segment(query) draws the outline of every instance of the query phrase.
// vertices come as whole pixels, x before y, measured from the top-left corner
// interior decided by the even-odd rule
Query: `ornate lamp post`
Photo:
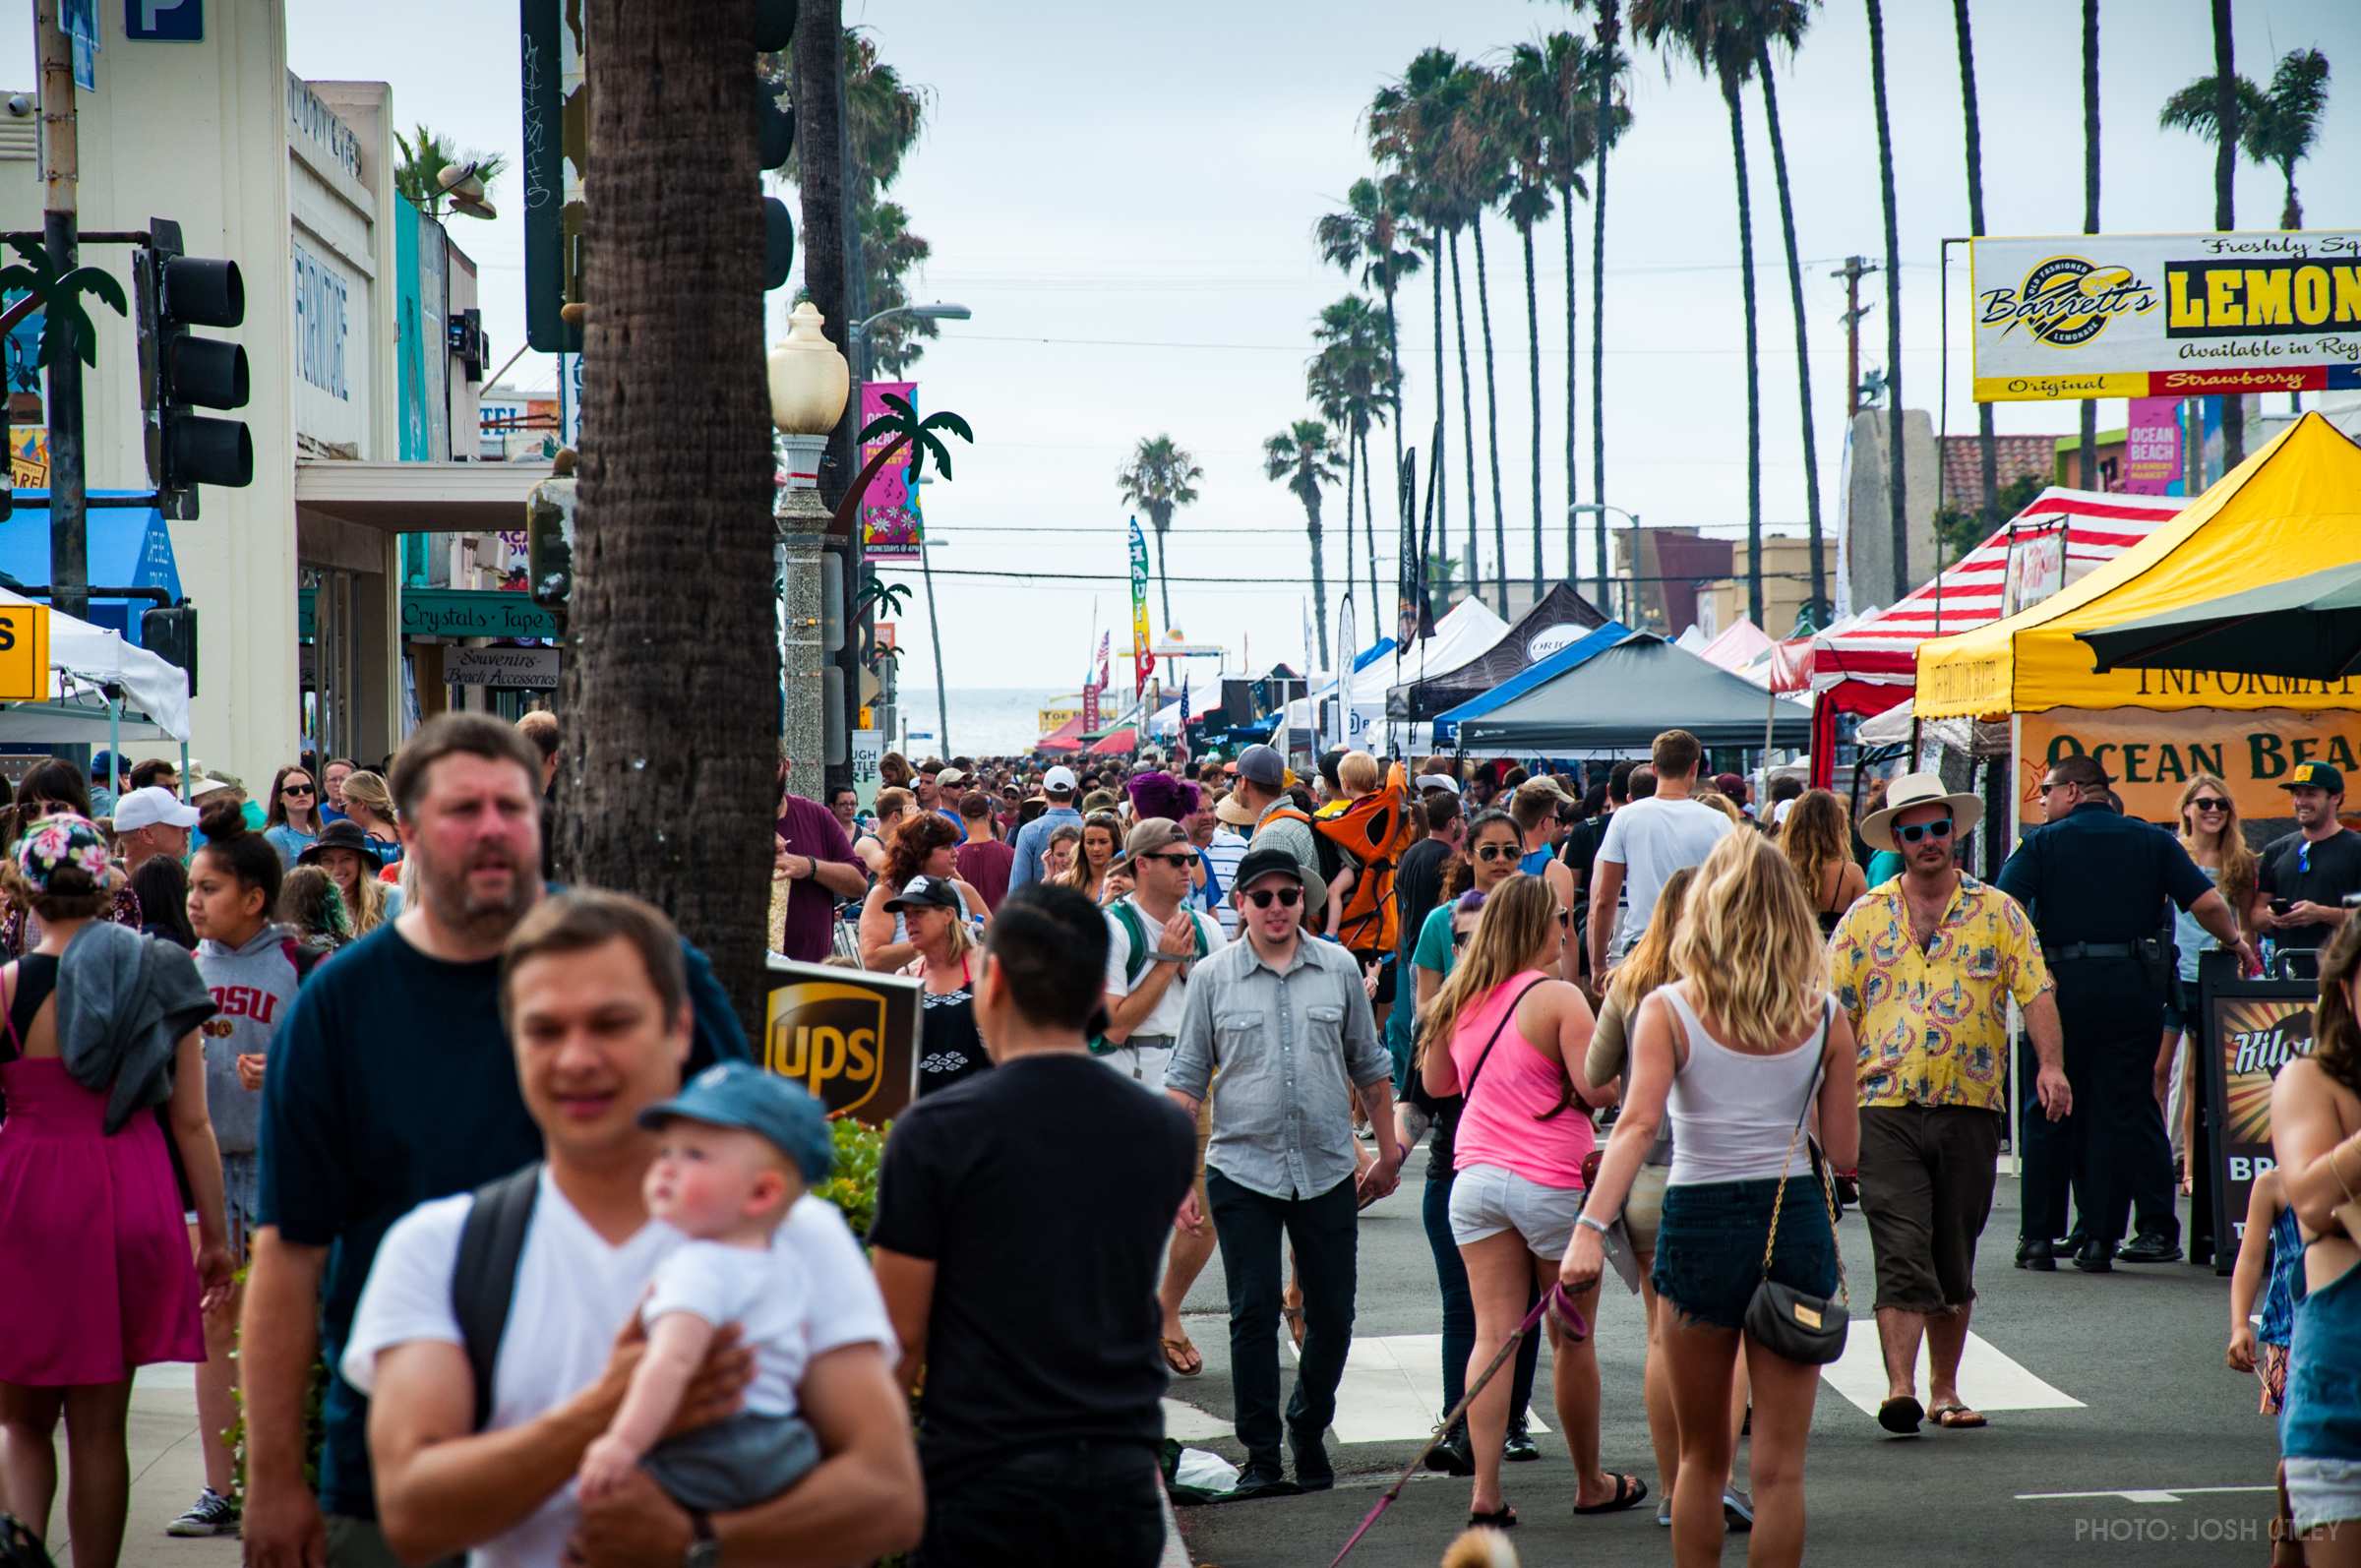
[[[822,332],[823,316],[807,300],[790,314],[788,336],[771,347],[766,362],[773,424],[781,434],[785,475],[774,509],[779,590],[782,604],[783,753],[795,762],[787,787],[810,798],[823,799],[823,765],[827,757],[826,674],[832,663],[823,646],[824,573],[827,569],[829,513],[816,485],[829,436],[841,418],[849,392],[849,366]]]

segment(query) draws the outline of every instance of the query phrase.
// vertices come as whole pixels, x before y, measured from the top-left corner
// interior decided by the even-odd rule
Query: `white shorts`
[[[2288,1457],[2283,1461],[2285,1483],[2293,1525],[2298,1535],[2332,1525],[2361,1521],[2361,1462],[2343,1459]]]
[[[1521,1236],[1534,1254],[1555,1260],[1564,1253],[1586,1197],[1582,1189],[1547,1187],[1500,1167],[1481,1164],[1458,1171],[1453,1183],[1449,1213],[1454,1241],[1463,1246],[1511,1230]]]
[[[1174,1053],[1171,1047],[1151,1048],[1120,1047],[1096,1058],[1154,1093],[1163,1093],[1165,1076]]]

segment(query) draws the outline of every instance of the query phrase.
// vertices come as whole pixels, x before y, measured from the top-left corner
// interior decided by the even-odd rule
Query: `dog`
[[[1474,1528],[1466,1531],[1453,1541],[1441,1559],[1440,1568],[1520,1568],[1520,1557],[1507,1533],[1491,1528]]]

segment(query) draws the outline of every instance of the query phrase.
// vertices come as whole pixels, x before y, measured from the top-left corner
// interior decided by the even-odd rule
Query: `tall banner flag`
[[[1129,567],[1132,606],[1132,633],[1134,643],[1135,696],[1143,694],[1153,670],[1154,660],[1151,646],[1147,603],[1149,560],[1143,533],[1135,518],[1129,519]]]
[[[862,547],[865,560],[915,562],[921,559],[923,529],[918,495],[909,480],[908,449],[875,475],[863,496],[860,511]],[[882,399],[887,393],[903,398],[916,408],[916,390],[913,382],[871,382],[861,388],[861,426],[865,429],[877,419],[891,412]],[[865,465],[894,438],[883,436],[863,444],[859,461]]]
[[[1109,667],[1112,633],[1102,632],[1093,666],[1087,670],[1082,692],[1083,732],[1094,735],[1100,728],[1102,694],[1111,680]]]
[[[1189,755],[1188,731],[1190,715],[1188,677],[1184,671],[1182,691],[1180,694],[1179,718],[1174,752],[1176,763],[1185,768]]]
[[[1358,744],[1354,732],[1353,690],[1357,651],[1355,603],[1349,592],[1341,602],[1338,619],[1340,642],[1337,661],[1337,716],[1334,745],[1350,749]]]

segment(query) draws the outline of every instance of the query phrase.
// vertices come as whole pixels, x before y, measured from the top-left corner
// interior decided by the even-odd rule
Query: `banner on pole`
[[[2122,489],[2132,494],[2164,495],[2185,493],[2178,485],[2183,476],[2182,400],[2176,397],[2143,397],[2130,400]]]
[[[922,554],[923,527],[917,491],[909,484],[908,448],[878,472],[864,492],[860,510],[864,559],[870,561],[918,562]],[[887,393],[903,398],[916,408],[916,388],[914,382],[874,382],[864,384],[861,391],[861,428],[866,429],[873,421],[891,412],[882,399]],[[863,443],[859,461],[864,466],[895,438],[885,436]]]
[[[1349,592],[1341,602],[1338,615],[1339,636],[1336,694],[1337,715],[1332,744],[1350,749],[1358,744],[1355,732],[1353,698],[1354,669],[1357,653],[1355,603]]]
[[[1134,516],[1129,521],[1129,573],[1130,577],[1135,676],[1135,695],[1143,694],[1153,669],[1147,602],[1149,561],[1145,538]]]

